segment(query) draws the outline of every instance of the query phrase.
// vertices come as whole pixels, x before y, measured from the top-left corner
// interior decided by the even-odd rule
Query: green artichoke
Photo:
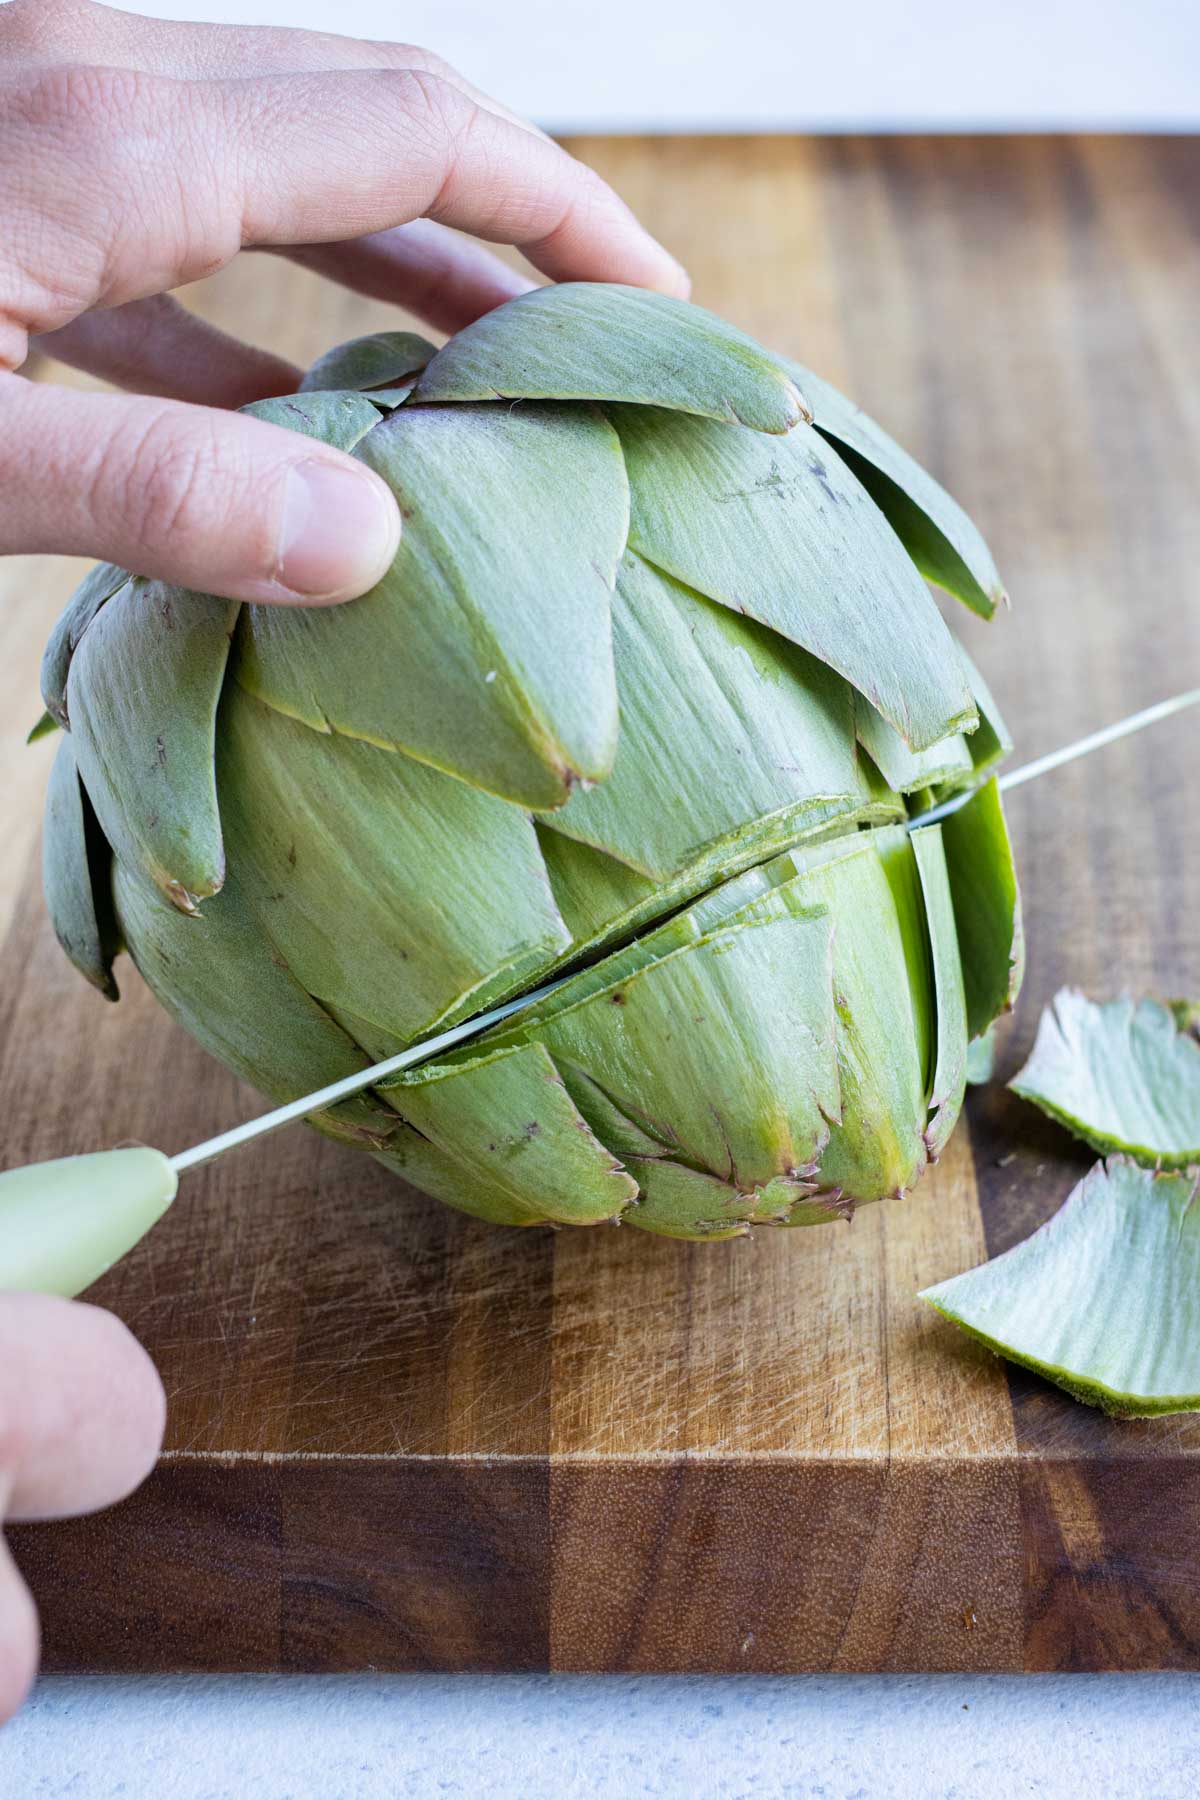
[[[941,617],[923,576],[987,617],[1002,591],[981,536],[942,489],[840,393],[698,308],[622,287],[565,284],[525,295],[471,325],[439,350],[408,333],[363,338],[324,357],[296,395],[247,410],[350,451],[390,483],[405,519],[402,546],[387,577],[362,600],[330,610],[273,609],[180,592],[102,565],[71,600],[45,653],[44,700],[65,735],[49,792],[45,871],[50,910],[67,955],[113,998],[112,957],[123,946],[167,1009],[228,1065],[273,1099],[292,1099],[568,970],[571,978],[513,1020],[313,1121],[457,1208],[504,1224],[622,1222],[672,1237],[732,1237],[755,1223],[813,1224],[909,1188],[954,1127],[970,1042],[1010,1000],[1019,974],[1019,900],[992,768],[1010,747],[991,695]],[[965,786],[980,791],[945,825],[907,831],[911,813]]]

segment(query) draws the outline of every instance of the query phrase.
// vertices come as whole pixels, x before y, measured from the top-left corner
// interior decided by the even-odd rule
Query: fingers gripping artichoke
[[[909,812],[985,776],[1010,746],[990,694],[943,621],[924,577],[989,616],[1001,589],[980,535],[939,486],[837,392],[696,307],[620,287],[562,285],[520,297],[437,349],[405,333],[359,340],[323,358],[295,396],[249,410],[355,454],[391,484],[404,518],[403,544],[387,577],[360,602],[322,611],[238,605],[99,567],[69,604],[45,655],[45,704],[65,731],[48,803],[45,888],[62,945],[90,980],[115,998],[111,961],[123,945],[163,1004],[215,1054],[273,1099],[291,1099],[570,969],[567,983],[501,1028],[315,1121],[457,1208],[507,1224],[621,1222],[680,1238],[732,1237],[755,1223],[812,1224],[910,1187],[947,1138],[961,1105],[967,1046],[1011,996],[1019,971],[1018,899],[999,800],[987,785],[947,826],[906,833]]]

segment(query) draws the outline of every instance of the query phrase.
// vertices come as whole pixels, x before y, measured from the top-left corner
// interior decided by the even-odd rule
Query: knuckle
[[[78,152],[85,146],[90,154],[103,150],[116,153],[129,139],[130,127],[144,123],[165,81],[134,70],[75,62],[47,68],[36,73],[25,90],[23,111],[29,124],[67,140]]]

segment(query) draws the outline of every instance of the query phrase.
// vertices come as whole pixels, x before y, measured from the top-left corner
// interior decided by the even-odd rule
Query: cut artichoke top
[[[217,1054],[282,1099],[533,985],[555,969],[601,956],[710,891],[802,844],[905,820],[910,797],[980,782],[1010,746],[989,691],[943,621],[924,576],[986,616],[1003,593],[983,540],[955,502],[874,424],[832,389],[699,308],[629,288],[573,283],[534,291],[486,315],[439,350],[410,334],[376,334],[322,357],[296,395],[247,410],[340,447],[378,472],[398,498],[405,529],[392,569],[363,599],[327,610],[257,606],[186,593],[101,565],[75,594],[46,651],[43,687],[48,712],[68,730],[53,791],[46,883],[60,939],[90,980],[113,995],[112,954],[123,939],[160,996]],[[954,842],[994,905],[956,930],[974,959],[959,1006],[959,949],[937,967],[940,1001],[979,1030],[1009,990],[1017,913],[1002,824],[982,820],[903,877],[881,838],[880,870],[825,887],[890,910],[903,887],[895,967],[929,980],[929,942],[973,892]],[[900,1084],[938,1114],[937,1145],[957,1110],[957,1057],[932,1068],[936,1037],[922,996],[904,1004],[917,1072]],[[771,936],[835,964],[803,906]],[[363,1100],[330,1126],[384,1142],[380,1101]],[[749,972],[768,941],[755,917],[728,944]],[[805,1105],[838,1111],[827,1067]],[[675,993],[667,974],[643,978],[638,995]],[[578,1069],[593,1066],[563,1024]]]

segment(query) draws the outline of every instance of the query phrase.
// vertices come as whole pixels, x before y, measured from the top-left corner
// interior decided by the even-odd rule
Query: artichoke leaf
[[[1012,1008],[1024,973],[1024,947],[1019,888],[999,791],[993,778],[941,824],[955,916],[967,1006],[968,1037],[980,1037],[998,1016]]]
[[[1181,1168],[1200,1164],[1200,1044],[1188,1029],[1179,1027],[1174,1010],[1151,998],[1095,1003],[1077,990],[1064,987],[1041,1016],[1032,1054],[1009,1086],[1101,1153],[1123,1152],[1145,1167]]]
[[[318,392],[271,398],[249,404],[241,409],[246,414],[348,452],[380,421],[380,410],[366,396],[351,392]]]
[[[854,746],[851,692],[840,678],[815,659],[761,626],[687,589],[630,552],[619,567],[613,612],[614,646],[621,712],[621,735],[611,775],[601,785],[578,791],[546,823],[660,882],[679,874],[717,845],[723,862],[735,855],[739,838],[767,836],[774,821],[824,808],[849,811],[865,794]]]
[[[899,793],[911,793],[927,788],[946,786],[952,788],[962,786],[973,777],[975,766],[968,738],[956,733],[919,752],[910,750],[898,733],[860,693],[855,698],[856,737],[891,788]]]
[[[491,311],[458,333],[434,358],[418,382],[412,403],[555,399],[617,401],[658,406],[774,434],[784,433],[809,416],[808,406],[784,363],[730,324],[696,306],[649,291],[615,284],[564,283],[531,291]]]
[[[939,483],[865,413],[828,383],[799,364],[790,365],[811,404],[815,427],[834,445],[889,520],[920,572],[986,619],[1006,597],[991,555],[975,524]]]
[[[32,745],[51,736],[63,728],[50,712],[45,710],[26,735],[26,745]]]
[[[645,1135],[671,1146],[672,1157],[719,1177],[729,1185],[731,1205],[779,1175],[813,1167],[840,1108],[830,967],[831,921],[814,912],[731,926],[671,954],[538,1024],[537,1034],[555,1056],[580,1068]]]
[[[333,348],[314,363],[301,379],[300,390],[305,393],[333,390],[351,390],[376,398],[381,405],[399,405],[412,390],[418,376],[436,354],[436,346],[418,334],[406,332],[379,332],[354,339]]]
[[[628,494],[619,444],[607,422],[593,409],[463,407],[398,408],[358,442],[355,454],[384,478],[396,494],[406,524],[391,570],[367,596],[338,609],[247,608],[235,665],[236,681],[272,707],[311,726],[399,750],[504,799],[538,810],[563,804],[577,780],[601,780],[612,766],[619,718],[611,641],[611,593],[627,533]]]
[[[590,1224],[614,1218],[637,1196],[637,1184],[594,1134],[572,1099],[544,1045],[529,1042],[454,1064],[433,1064],[402,1075],[382,1088],[391,1105],[455,1169],[462,1190],[476,1196],[478,1216],[494,1217],[497,1205],[520,1223]]]
[[[967,1084],[974,1086],[985,1085],[994,1078],[996,1058],[996,1031],[993,1023],[982,1035],[970,1039],[967,1052],[966,1075]]]
[[[64,736],[52,765],[47,794],[43,840],[43,884],[49,914],[58,942],[73,965],[108,999],[116,1001],[119,992],[111,970],[116,948],[109,875],[111,856],[90,813],[89,803],[79,781],[71,737]]]
[[[497,993],[529,985],[570,943],[554,906],[529,815],[461,782],[451,780],[409,757],[348,738],[314,733],[231,686],[221,713],[219,772],[231,858],[239,862],[246,898],[267,937],[307,989],[326,1007],[367,1020],[406,1041],[476,1009]]]
[[[930,1119],[924,1135],[930,1155],[935,1161],[941,1154],[960,1115],[967,1081],[968,1039],[966,1001],[956,926],[941,825],[934,825],[910,833],[910,842],[919,873],[932,954],[936,1024],[936,1057],[929,1097]]]
[[[66,694],[70,662],[80,639],[98,612],[133,577],[113,564],[100,563],[93,566],[76,589],[56,622],[44,651],[41,667],[41,692],[47,711],[64,730],[69,728]]]
[[[276,1102],[288,1101],[368,1067],[370,1059],[330,1017],[297,980],[256,923],[238,888],[235,870],[220,894],[206,901],[197,917],[188,917],[166,903],[149,884],[118,862],[114,868],[114,893],[117,916],[139,972],[169,1014],[241,1078]],[[400,1121],[368,1092],[308,1121],[339,1139],[372,1148],[387,1142]]]
[[[746,614],[835,669],[868,699],[913,750],[923,750],[978,720],[966,675],[935,602],[887,521],[858,481],[819,434],[803,424],[779,440],[723,429],[711,422],[657,408],[611,407],[625,454],[631,490],[630,545],[649,561],[722,605]]]
[[[79,772],[103,830],[118,859],[142,870],[177,907],[194,912],[197,900],[220,890],[225,864],[214,767],[215,722],[238,604],[135,578],[107,601],[79,640],[70,667],[66,700]]]
[[[976,779],[989,774],[1013,752],[1013,741],[992,693],[981,672],[962,644],[956,640],[959,653],[965,668],[979,716],[979,725],[967,740]]]
[[[1194,1181],[1179,1174],[1154,1174],[1119,1156],[1086,1174],[1054,1217],[1021,1243],[990,1262],[925,1290],[922,1297],[944,1316],[1002,1356],[1028,1367],[1083,1401],[1118,1416],[1148,1416],[1200,1409],[1200,1211]]]

